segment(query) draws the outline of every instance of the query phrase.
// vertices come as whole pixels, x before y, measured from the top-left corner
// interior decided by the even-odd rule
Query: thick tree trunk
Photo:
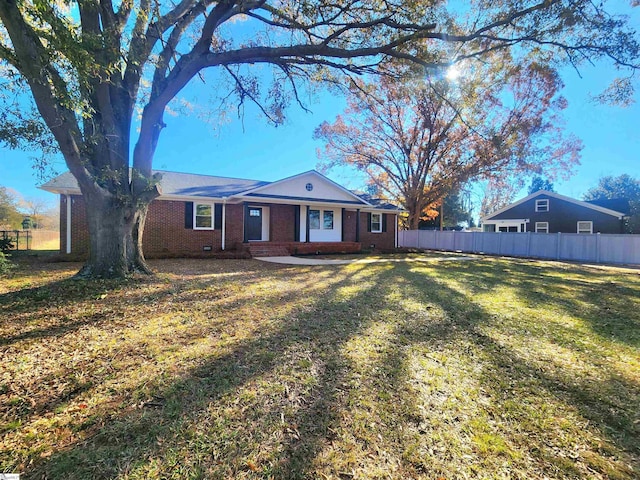
[[[410,230],[416,230],[419,228],[420,218],[420,211],[409,211],[408,222],[409,231]]]
[[[125,278],[129,272],[129,268],[127,260],[127,238],[131,233],[133,218],[131,208],[104,196],[98,198],[84,193],[89,234],[90,247],[88,260],[76,276],[82,278]]]
[[[90,244],[89,259],[77,274],[76,278],[124,278],[133,273],[152,273],[145,260],[142,248],[142,236],[148,208],[148,204],[133,206],[128,201],[116,200],[112,197],[100,196],[96,198],[90,194],[85,194],[86,207]]]

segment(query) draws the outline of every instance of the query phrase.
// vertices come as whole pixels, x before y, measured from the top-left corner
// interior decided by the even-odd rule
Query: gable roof
[[[365,210],[392,210],[401,211],[398,207],[382,200],[358,195],[314,170],[306,172],[273,182],[166,171],[154,169],[153,173],[161,173],[160,188],[160,198],[171,199],[205,198],[212,199],[229,199],[239,201],[250,199],[257,202],[259,199],[277,201],[305,201],[315,203],[332,203],[351,206]],[[38,187],[51,193],[80,195],[81,191],[75,178],[70,172],[66,172]],[[309,192],[305,188],[305,183],[313,182],[317,188]]]
[[[271,182],[194,174],[156,170],[152,172],[162,174],[160,185],[161,196],[189,196],[213,198],[223,198],[231,196],[248,189],[266,185]],[[79,186],[74,176],[69,172],[65,172],[42,185],[40,188],[53,193],[65,193],[80,194]]]
[[[315,170],[311,170],[267,184],[255,187],[239,193],[237,196],[260,197],[266,197],[296,200],[323,201],[333,201],[343,203],[350,203],[365,206],[372,206],[368,201],[362,198],[340,185]],[[325,195],[318,196],[318,194],[313,192],[314,186],[308,191],[302,184],[307,180],[320,181],[320,189],[325,191]],[[328,198],[329,191],[333,198]]]
[[[480,219],[483,223],[502,213],[514,207],[541,195],[543,195],[571,203],[619,218],[624,218],[625,213],[599,206],[588,202],[582,201],[553,192],[542,190],[540,190],[502,208]]]

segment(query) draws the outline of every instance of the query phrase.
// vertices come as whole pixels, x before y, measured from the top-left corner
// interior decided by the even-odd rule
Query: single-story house
[[[206,255],[228,250],[248,251],[255,256],[326,252],[356,252],[362,248],[391,249],[397,246],[397,217],[401,210],[394,205],[352,192],[314,170],[273,182],[231,178],[163,171],[158,171],[162,176],[159,188],[161,195],[150,204],[143,237],[143,246],[146,257]],[[77,183],[71,173],[67,172],[40,186],[45,190],[60,195],[61,253],[83,255],[88,252],[89,243],[84,201]]]
[[[578,200],[552,192],[542,190],[534,193],[480,219],[485,232],[503,232],[574,233],[585,234],[600,233],[624,233],[624,220],[626,212],[615,210],[590,202]]]

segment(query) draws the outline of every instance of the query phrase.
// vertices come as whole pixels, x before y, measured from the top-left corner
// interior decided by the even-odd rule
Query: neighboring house
[[[583,234],[600,233],[624,233],[624,218],[626,213],[589,202],[582,201],[547,191],[538,191],[481,219],[484,232],[500,232],[579,233]]]
[[[161,195],[150,204],[143,237],[143,247],[146,256],[175,256],[214,253],[226,250],[249,250],[254,255],[264,255],[327,252],[353,252],[365,248],[390,249],[397,246],[397,215],[402,211],[390,204],[355,194],[315,171],[311,171],[273,182],[229,178],[172,172],[158,171],[163,176],[159,186]],[[43,185],[42,189],[60,195],[60,252],[81,255],[88,253],[89,243],[84,201],[75,178],[68,171]]]

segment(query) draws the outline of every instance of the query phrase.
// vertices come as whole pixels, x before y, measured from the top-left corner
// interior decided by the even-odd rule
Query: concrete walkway
[[[336,265],[357,264],[380,263],[386,263],[390,262],[395,263],[424,262],[424,263],[444,261],[451,261],[472,260],[473,257],[456,256],[446,257],[410,258],[394,258],[382,259],[374,258],[352,259],[321,259],[309,257],[277,256],[272,257],[253,257],[257,260],[273,263],[295,265]]]

